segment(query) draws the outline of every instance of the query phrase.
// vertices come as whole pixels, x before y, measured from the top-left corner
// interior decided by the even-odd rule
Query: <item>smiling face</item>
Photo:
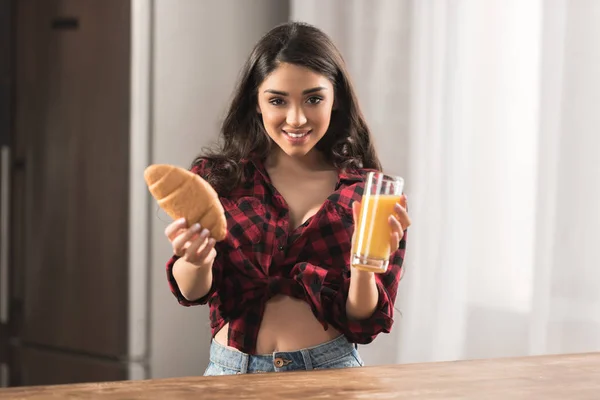
[[[262,83],[258,89],[258,111],[261,115],[264,126],[268,135],[279,147],[286,154],[293,157],[302,157],[308,154],[323,137],[327,131],[330,123],[334,100],[334,91],[332,83],[325,77],[307,68],[287,63],[281,63]]]

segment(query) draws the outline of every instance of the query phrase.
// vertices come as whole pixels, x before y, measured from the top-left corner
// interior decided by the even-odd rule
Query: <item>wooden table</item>
[[[159,399],[163,400],[180,399],[300,399],[304,400],[323,399],[474,399],[541,399],[545,400],[564,399],[600,399],[600,353],[483,360],[379,366],[339,370],[327,370],[213,377],[195,377],[136,381],[15,388],[0,390],[0,399],[72,399],[97,398],[109,400],[124,399]]]

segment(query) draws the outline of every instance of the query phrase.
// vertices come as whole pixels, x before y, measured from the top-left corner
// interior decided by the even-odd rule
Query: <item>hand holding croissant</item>
[[[174,221],[166,228],[165,233],[172,245],[174,254],[183,257],[189,262],[200,266],[211,262],[215,255],[214,244],[226,238],[227,232],[227,223],[222,205],[215,190],[201,177],[185,169],[171,165],[157,164],[147,167],[144,173],[144,177],[149,190],[159,205]]]

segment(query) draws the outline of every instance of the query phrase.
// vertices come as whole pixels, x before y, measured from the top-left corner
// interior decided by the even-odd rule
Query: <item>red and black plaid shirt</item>
[[[313,217],[291,232],[289,228],[288,208],[284,199],[274,187],[261,162],[248,161],[242,163],[251,178],[227,196],[220,198],[226,213],[229,234],[225,240],[216,244],[217,255],[213,267],[213,282],[209,294],[191,302],[182,295],[172,273],[172,266],[177,259],[174,255],[167,264],[167,274],[171,290],[181,305],[187,306],[209,303],[212,337],[228,322],[228,345],[248,354],[254,354],[259,329],[266,302],[275,295],[286,295],[305,300],[325,329],[330,325],[340,331],[353,343],[368,344],[381,332],[389,333],[393,323],[393,310],[405,252],[406,234],[402,239],[399,250],[392,255],[387,273],[375,275],[379,296],[375,312],[370,318],[362,320],[350,320],[345,313],[350,279],[349,263],[354,225],[351,204],[361,198],[364,186],[363,179],[367,170],[340,172],[335,190]],[[191,171],[206,177],[206,168],[195,168]]]

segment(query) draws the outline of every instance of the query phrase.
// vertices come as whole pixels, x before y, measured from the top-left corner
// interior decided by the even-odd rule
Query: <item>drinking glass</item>
[[[361,202],[361,207],[358,219],[355,225],[355,236],[352,250],[351,265],[356,269],[380,273],[386,272],[389,263],[391,248],[390,237],[392,230],[388,219],[392,215],[396,215],[394,208],[395,204],[400,202],[404,184],[404,178],[389,175],[379,172],[369,172],[365,181],[365,187]]]

